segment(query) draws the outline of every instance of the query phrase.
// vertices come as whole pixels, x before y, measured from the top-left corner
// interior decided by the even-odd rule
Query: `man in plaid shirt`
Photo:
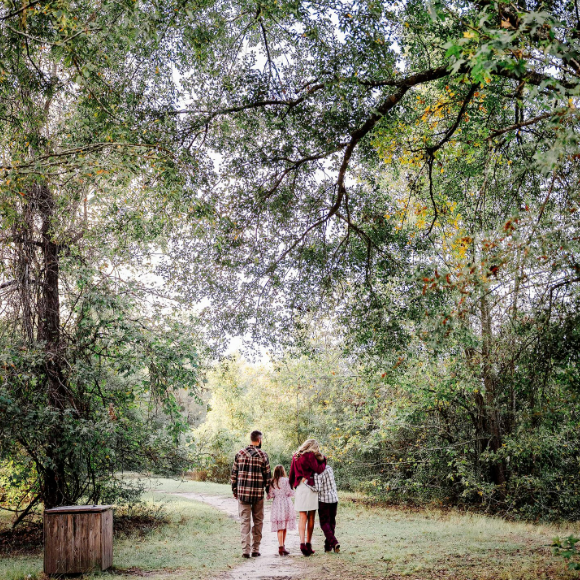
[[[325,553],[333,550],[338,553],[340,549],[339,543],[335,536],[336,518],[338,503],[338,497],[336,484],[332,467],[327,465],[326,469],[320,474],[314,474],[314,486],[309,486],[313,490],[318,492],[319,506],[319,519],[321,528],[325,536]]]
[[[233,464],[231,476],[231,483],[233,495],[238,501],[238,506],[241,523],[241,538],[244,558],[250,558],[250,553],[254,557],[260,556],[259,550],[261,541],[264,515],[264,488],[268,488],[271,480],[271,473],[268,455],[261,450],[262,432],[254,431],[250,434],[251,444],[237,453]]]

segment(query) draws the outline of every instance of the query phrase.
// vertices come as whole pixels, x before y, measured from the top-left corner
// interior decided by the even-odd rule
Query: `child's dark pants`
[[[321,528],[325,536],[325,548],[329,550],[338,545],[338,541],[335,536],[336,518],[338,503],[331,503],[319,502],[319,519]]]

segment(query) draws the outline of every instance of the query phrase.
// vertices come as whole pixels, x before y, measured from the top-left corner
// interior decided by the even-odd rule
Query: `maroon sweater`
[[[322,463],[318,462],[314,453],[312,452],[308,452],[298,457],[293,456],[289,475],[289,482],[292,488],[296,488],[301,482],[302,478],[306,478],[309,485],[314,485],[314,474],[320,474],[326,469],[326,457]]]

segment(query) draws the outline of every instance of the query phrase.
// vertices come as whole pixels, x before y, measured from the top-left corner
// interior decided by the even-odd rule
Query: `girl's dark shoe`
[[[315,552],[312,548],[312,547],[311,543],[306,543],[306,548],[309,553],[308,555],[311,555],[315,553]]]
[[[301,543],[300,545],[300,549],[303,555],[306,556],[310,556],[311,554],[309,550],[307,548],[307,544]]]
[[[337,544],[333,547],[335,553],[339,553],[340,551],[340,546],[341,545]]]
[[[331,552],[333,550],[331,546],[327,543],[329,542],[325,542],[324,549],[325,552]]]
[[[285,546],[279,546],[279,555],[282,556],[286,556],[290,554],[285,548]]]

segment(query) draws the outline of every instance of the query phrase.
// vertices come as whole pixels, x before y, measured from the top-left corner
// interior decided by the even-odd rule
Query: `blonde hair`
[[[308,439],[297,449],[295,456],[299,457],[304,454],[310,452],[314,453],[318,460],[322,460],[323,456],[321,452],[319,447],[319,443],[314,439]]]

